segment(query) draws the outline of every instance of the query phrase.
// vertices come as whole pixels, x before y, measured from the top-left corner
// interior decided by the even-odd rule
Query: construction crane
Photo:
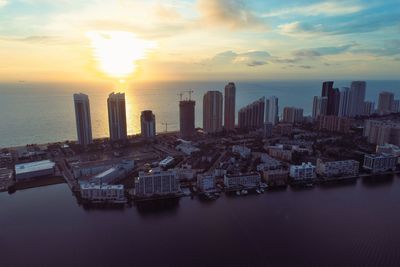
[[[162,125],[166,126],[165,127],[165,132],[168,132],[168,125],[174,125],[174,123],[163,122]]]
[[[177,94],[179,97],[180,95],[180,101],[182,101],[182,98],[184,93],[182,92]]]
[[[195,91],[191,90],[185,90],[187,91],[182,91],[182,92],[177,94],[179,97],[180,95],[180,101],[184,100],[183,99],[183,95],[186,93],[190,94],[189,95],[189,99],[187,100],[191,100],[192,93]]]
[[[188,91],[183,91],[189,94],[189,100],[191,100],[191,96],[193,92],[194,94],[194,91],[192,90],[186,90]]]

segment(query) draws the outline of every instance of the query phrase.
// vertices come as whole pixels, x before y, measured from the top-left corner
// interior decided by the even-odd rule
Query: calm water
[[[72,140],[76,139],[75,121],[72,94],[76,92],[84,92],[90,96],[93,133],[94,137],[103,137],[108,136],[108,128],[106,98],[113,89],[112,85],[102,84],[39,84],[17,83],[15,84],[0,84],[0,147],[23,145],[30,143],[44,143],[65,140]],[[178,130],[178,93],[184,90],[194,89],[193,97],[196,101],[196,125],[202,127],[202,100],[204,93],[208,90],[223,90],[226,81],[220,82],[179,82],[132,84],[126,91],[128,128],[128,134],[138,133],[140,128],[139,118],[141,110],[150,109],[156,113],[157,131],[164,131],[163,121],[170,123],[168,130]],[[236,82],[237,88],[237,110],[262,96],[275,95],[279,97],[281,111],[284,106],[294,106],[303,107],[306,114],[310,114],[312,109],[312,96],[320,94],[322,81],[265,81],[263,82]],[[367,99],[376,101],[379,91],[386,90],[394,92],[399,99],[400,95],[400,81],[367,81]],[[335,87],[349,86],[350,81],[339,81],[335,83]]]
[[[182,198],[178,204],[165,207],[139,209],[135,206],[121,210],[86,210],[79,206],[65,184],[20,191],[12,195],[0,193],[0,266],[228,266],[400,266],[400,177],[382,181],[360,180],[355,184],[316,188],[296,191],[291,189],[243,197],[222,197],[214,202],[202,202],[196,199]]]

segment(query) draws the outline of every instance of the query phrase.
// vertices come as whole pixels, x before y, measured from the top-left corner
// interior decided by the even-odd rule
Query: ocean
[[[0,147],[20,146],[27,144],[35,144],[69,140],[76,140],[76,133],[74,109],[72,97],[73,93],[82,92],[88,94],[90,99],[93,137],[98,138],[108,136],[107,101],[108,93],[120,91],[126,92],[128,134],[135,134],[140,132],[140,114],[142,110],[150,109],[155,113],[157,133],[165,131],[165,123],[168,123],[168,131],[174,131],[179,129],[178,94],[183,91],[193,90],[192,99],[196,100],[196,127],[202,127],[202,101],[204,93],[209,90],[218,90],[222,92],[227,81],[218,81],[202,82],[176,82],[136,83],[121,86],[126,88],[122,90],[113,87],[109,84],[61,83],[46,84],[22,82],[18,83],[0,84]],[[322,80],[304,80],[300,81],[235,81],[237,89],[236,110],[261,97],[274,95],[279,97],[280,113],[285,106],[303,107],[305,115],[311,115],[313,96],[321,94]],[[377,101],[379,92],[384,90],[394,92],[397,98],[400,98],[400,81],[367,81],[367,100]],[[349,86],[351,81],[335,81],[335,87]]]
[[[307,267],[311,266],[338,267],[372,267],[377,266],[400,267],[400,177],[380,178],[360,179],[355,183],[317,187],[310,189],[292,189],[269,191],[262,195],[228,196],[223,195],[215,201],[203,202],[196,198],[185,197],[178,202],[169,202],[114,210],[100,209],[86,209],[78,205],[67,184],[62,184],[20,191],[14,194],[0,193],[0,265],[5,267],[82,266],[174,266],[266,266],[279,267],[290,266]]]

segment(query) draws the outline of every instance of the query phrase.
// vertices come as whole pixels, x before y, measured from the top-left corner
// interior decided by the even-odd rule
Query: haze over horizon
[[[23,80],[35,82],[83,82],[122,81],[206,80],[335,79],[397,79],[400,66],[400,8],[397,0],[373,1],[361,0],[339,1],[292,0],[284,1],[272,0],[266,1],[214,0],[132,1],[124,0],[108,2],[96,0],[85,1],[69,0],[52,1],[44,0],[0,0],[0,82],[13,82]]]

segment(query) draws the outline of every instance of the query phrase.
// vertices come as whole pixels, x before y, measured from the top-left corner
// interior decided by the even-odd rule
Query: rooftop
[[[46,170],[54,168],[55,164],[55,163],[49,160],[41,160],[43,161],[38,161],[26,163],[18,164],[15,165],[15,171],[16,175],[24,173],[34,172],[37,171]]]

